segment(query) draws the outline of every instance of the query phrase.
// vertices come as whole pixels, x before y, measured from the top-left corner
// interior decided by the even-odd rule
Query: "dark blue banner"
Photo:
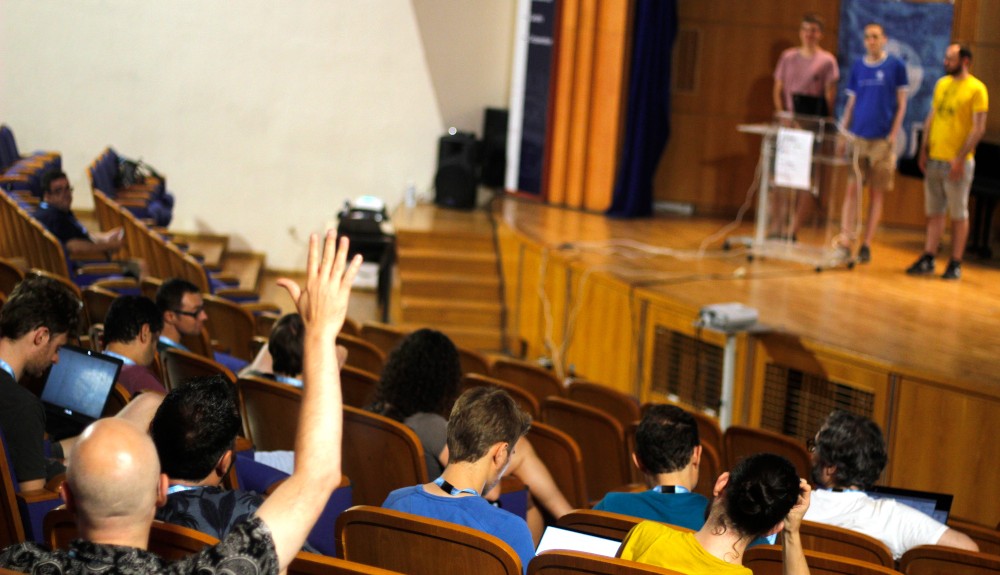
[[[549,105],[551,93],[551,73],[553,61],[556,26],[556,0],[532,0],[527,45],[527,59],[524,83],[523,115],[517,189],[522,192],[541,194],[543,186],[545,152]]]

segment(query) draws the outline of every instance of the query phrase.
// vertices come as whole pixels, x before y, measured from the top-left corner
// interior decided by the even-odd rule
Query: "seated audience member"
[[[479,387],[467,391],[456,401],[447,424],[447,440],[450,458],[442,474],[431,483],[399,489],[389,494],[383,507],[472,527],[499,538],[511,546],[519,556],[525,571],[534,554],[534,543],[526,522],[518,516],[490,504],[483,496],[498,484],[511,461],[518,441],[530,428],[530,419],[505,391],[495,388]]]
[[[704,525],[706,508],[709,502],[704,496],[692,492],[698,481],[701,450],[697,425],[692,415],[677,406],[660,404],[647,407],[636,433],[636,452],[632,454],[633,462],[644,475],[650,490],[638,493],[609,493],[593,509],[625,514],[698,530]]]
[[[252,363],[239,373],[242,376],[248,375],[266,378],[297,387],[301,387],[302,351],[304,336],[304,326],[300,314],[291,313],[283,316],[274,324],[269,335],[267,346],[260,351]],[[347,350],[338,346],[338,359],[342,349]]]
[[[157,342],[163,327],[162,315],[154,302],[147,297],[130,295],[122,295],[114,299],[104,320],[104,353],[122,360],[124,364],[119,375],[118,382],[133,395],[146,391],[166,393],[165,389],[151,368],[155,358]]]
[[[45,174],[42,181],[43,199],[34,215],[39,222],[61,242],[70,256],[85,257],[89,256],[104,258],[108,257],[109,253],[117,251],[122,245],[122,228],[117,228],[103,232],[90,232],[83,226],[72,212],[73,189],[65,173],[55,169]]]
[[[742,566],[745,549],[754,539],[783,532],[783,572],[787,575],[809,574],[801,544],[799,530],[803,514],[809,505],[810,488],[804,479],[798,478],[793,465],[781,456],[770,454],[757,454],[741,460],[732,471],[721,474],[714,487],[714,497],[704,526],[695,533],[681,532],[655,521],[644,521],[633,528],[622,543],[619,553],[621,558],[672,569],[688,575],[719,574],[752,575],[750,570]]]
[[[335,250],[335,234],[329,233],[322,254],[317,236],[311,238],[305,291],[289,280],[279,280],[292,296],[310,331],[305,346],[305,381],[300,423],[296,439],[297,463],[294,473],[244,522],[233,528],[221,543],[169,565],[146,549],[155,509],[166,500],[168,480],[161,472],[154,443],[141,427],[119,419],[100,420],[85,431],[68,459],[67,479],[61,490],[69,508],[76,512],[80,537],[67,550],[50,551],[33,542],[13,545],[0,554],[0,566],[22,572],[45,568],[46,572],[75,573],[108,572],[131,573],[276,573],[285,569],[297,553],[341,477],[342,405],[334,351],[335,339],[345,317],[351,284],[360,264],[360,257],[347,264],[348,243],[345,238]]]
[[[236,525],[244,521],[261,506],[263,498],[255,492],[226,490],[220,485],[234,462],[234,442],[241,428],[241,420],[232,384],[219,375],[192,379],[167,394],[152,421],[150,431],[159,459],[162,473],[168,477],[169,485],[166,503],[156,511],[156,519],[195,529],[221,539]]]
[[[888,546],[896,560],[912,547],[933,544],[978,551],[978,545],[963,533],[947,527],[921,512],[891,499],[873,499],[863,491],[874,485],[887,463],[887,450],[882,432],[875,422],[865,417],[838,409],[828,416],[810,447],[813,461],[812,478],[817,487],[806,519],[857,531],[880,540]]]
[[[41,489],[48,480],[66,470],[60,461],[71,446],[71,440],[51,444],[52,459],[45,456],[45,437],[46,418],[43,405],[39,398],[18,383],[24,374],[40,377],[58,358],[59,349],[77,329],[81,302],[69,289],[56,280],[44,277],[30,277],[17,284],[0,311],[0,424],[13,469],[22,491]]]
[[[203,297],[196,285],[179,278],[172,278],[163,282],[156,292],[156,303],[163,317],[163,329],[157,345],[158,352],[162,353],[169,348],[175,348],[190,352],[181,342],[183,336],[199,337],[208,316],[204,309]],[[248,362],[221,352],[214,352],[214,360],[237,373],[247,366]]]
[[[423,446],[429,477],[438,477],[449,462],[449,446],[447,442],[447,415],[459,393],[461,378],[461,370],[457,348],[444,333],[429,329],[421,329],[408,334],[392,352],[387,359],[371,410],[401,422],[415,431]],[[557,519],[573,509],[556,485],[544,463],[539,459],[528,440],[522,437],[517,442],[509,472],[520,480],[527,486],[532,497]],[[527,519],[536,538],[541,536],[544,526],[541,514],[535,506],[530,506]],[[488,495],[492,500],[499,496],[499,490]]]

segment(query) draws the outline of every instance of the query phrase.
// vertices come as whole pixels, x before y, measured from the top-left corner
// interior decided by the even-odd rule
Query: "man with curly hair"
[[[812,477],[817,486],[804,519],[857,531],[878,539],[887,545],[897,560],[910,548],[920,545],[940,545],[978,551],[976,543],[964,534],[946,526],[919,511],[890,499],[874,499],[864,492],[873,486],[887,464],[887,452],[884,437],[878,425],[871,419],[838,409],[830,414],[809,446],[813,462]]]

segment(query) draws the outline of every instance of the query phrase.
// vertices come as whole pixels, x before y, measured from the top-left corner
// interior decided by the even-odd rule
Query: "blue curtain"
[[[611,205],[606,215],[620,217],[639,217],[652,215],[653,206],[653,179],[657,165],[668,140],[670,128],[670,99],[671,53],[677,29],[676,0],[636,0],[635,6],[632,55],[626,114],[626,131]]]

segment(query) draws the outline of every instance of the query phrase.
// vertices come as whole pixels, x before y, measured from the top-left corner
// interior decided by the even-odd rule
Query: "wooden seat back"
[[[353,336],[342,332],[337,337],[337,345],[345,347],[348,351],[348,355],[346,364],[376,375],[381,375],[385,360],[385,354],[378,348],[369,342],[357,336]]]
[[[287,575],[402,575],[397,571],[391,571],[368,565],[324,555],[302,551],[296,555],[286,570]]]
[[[498,387],[507,391],[522,410],[531,415],[533,419],[538,419],[540,412],[540,406],[536,397],[523,388],[505,381],[474,373],[467,373],[462,377],[461,388],[463,392],[474,387],[489,386]]]
[[[457,348],[462,374],[476,374],[484,376],[490,375],[491,365],[489,358],[485,355],[475,350],[458,346]]]
[[[767,430],[741,426],[730,426],[723,434],[726,469],[732,469],[735,464],[744,457],[758,453],[772,453],[786,457],[795,467],[800,477],[809,477],[812,465],[810,456],[804,444],[798,440]]]
[[[266,451],[285,450],[294,450],[302,397],[301,389],[260,377],[246,376],[238,380],[239,401],[245,436],[253,443],[258,450]]]
[[[558,550],[550,550],[537,555],[529,564],[527,574],[532,575],[642,575],[646,574],[669,575],[684,575],[680,572],[660,567],[612,557],[607,557],[574,551]]]
[[[804,549],[837,555],[893,568],[895,561],[891,552],[887,546],[879,540],[859,532],[830,525],[808,521],[803,521],[800,530],[802,544]]]
[[[562,396],[564,392],[562,383],[555,374],[536,365],[524,361],[508,358],[497,358],[492,362],[490,376],[519,386],[535,396],[539,402],[550,396]]]
[[[569,435],[552,426],[534,421],[526,437],[527,437],[540,459],[545,462],[556,484],[569,503],[576,508],[590,508],[582,456],[579,446]]]
[[[913,548],[904,553],[899,562],[899,571],[908,575],[936,575],[940,574],[955,575],[984,575],[1000,573],[1000,556],[984,553],[967,551],[954,548],[935,545],[928,545]]]
[[[625,443],[624,432],[621,425],[617,419],[603,411],[568,399],[557,397],[549,397],[541,403],[541,420],[563,431],[572,437],[580,448],[582,453],[589,499],[600,499],[607,493],[631,482],[630,459]]]
[[[616,418],[624,428],[641,419],[640,403],[635,397],[601,384],[587,381],[573,381],[567,388],[567,397],[572,400],[602,410]]]
[[[900,575],[899,572],[889,567],[857,560],[852,558],[809,550],[805,550],[806,561],[809,567],[810,575]],[[784,575],[783,565],[782,550],[780,546],[760,545],[746,550],[743,559],[743,565],[748,568],[756,575]]]
[[[392,419],[349,406],[345,406],[343,428],[343,472],[353,480],[353,500],[356,505],[381,505],[391,491],[404,487],[427,483],[428,478],[423,448],[417,435],[408,427]]]
[[[401,328],[384,323],[378,322],[364,322],[361,326],[359,336],[379,349],[387,356],[406,336],[409,332]]]
[[[593,535],[612,539],[623,540],[629,531],[643,519],[637,517],[605,511],[589,509],[576,509],[564,515],[557,520],[557,526]]]
[[[337,520],[337,533],[338,555],[348,560],[415,575],[523,575],[521,562],[512,548],[500,539],[476,529],[456,524],[371,506],[356,506],[342,513]]]
[[[364,408],[372,403],[379,381],[377,376],[366,371],[345,364],[340,370],[343,404],[357,408]]]
[[[206,293],[202,296],[204,308],[208,318],[205,324],[212,341],[226,353],[249,362],[254,359],[253,342],[256,331],[256,321],[252,314],[237,303],[221,297]]]
[[[160,354],[160,359],[164,386],[168,391],[181,384],[189,378],[216,375],[221,375],[235,385],[237,379],[234,373],[226,367],[201,355],[175,348],[168,348]]]

